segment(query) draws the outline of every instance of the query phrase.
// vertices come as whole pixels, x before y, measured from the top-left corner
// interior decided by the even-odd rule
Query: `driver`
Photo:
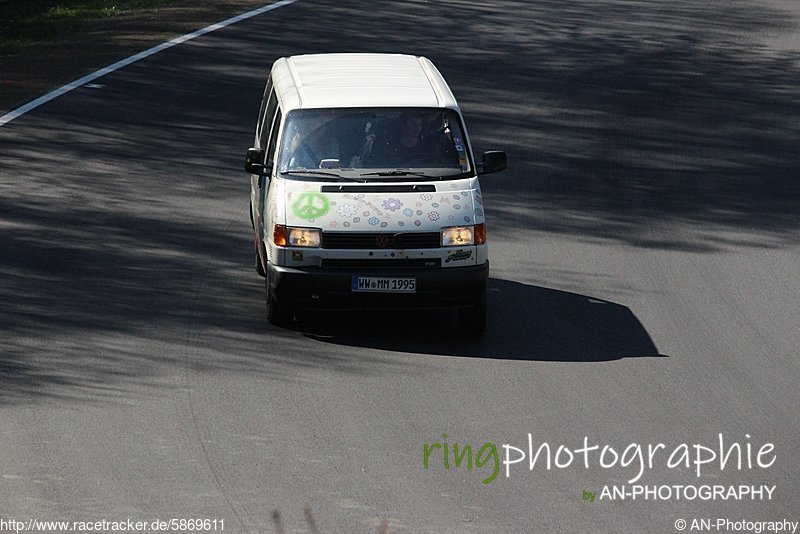
[[[289,168],[320,168],[321,162],[327,159],[339,159],[339,143],[337,138],[333,135],[329,126],[329,121],[322,120],[310,127],[307,134],[303,135],[298,131],[294,136],[290,144],[290,153]]]

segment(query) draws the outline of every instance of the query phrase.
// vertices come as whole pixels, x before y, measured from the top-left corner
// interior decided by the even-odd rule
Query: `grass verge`
[[[145,12],[174,3],[178,0],[61,0],[57,2],[50,0],[0,0],[0,54],[5,56],[21,54],[34,47],[41,46],[67,39],[78,33],[86,21],[93,19]]]

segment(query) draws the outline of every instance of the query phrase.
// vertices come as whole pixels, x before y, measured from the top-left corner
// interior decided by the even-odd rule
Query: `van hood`
[[[304,182],[287,180],[282,182],[287,226],[316,227],[326,231],[409,232],[437,231],[443,227],[484,223],[484,215],[481,192],[477,178],[441,182],[427,182],[417,185],[431,190],[423,192],[407,192],[410,184],[383,184],[343,185],[330,188],[331,183]]]

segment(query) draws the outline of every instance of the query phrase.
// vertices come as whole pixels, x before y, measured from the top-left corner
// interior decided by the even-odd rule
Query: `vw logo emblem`
[[[390,236],[385,234],[381,234],[377,236],[376,235],[375,243],[377,247],[381,248],[385,248],[389,245],[390,241]]]

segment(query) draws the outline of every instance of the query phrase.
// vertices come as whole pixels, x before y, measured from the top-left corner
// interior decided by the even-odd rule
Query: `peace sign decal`
[[[299,195],[296,200],[292,203],[291,208],[294,215],[299,218],[311,220],[321,217],[328,213],[330,206],[328,198],[324,195],[318,193],[308,192]]]

